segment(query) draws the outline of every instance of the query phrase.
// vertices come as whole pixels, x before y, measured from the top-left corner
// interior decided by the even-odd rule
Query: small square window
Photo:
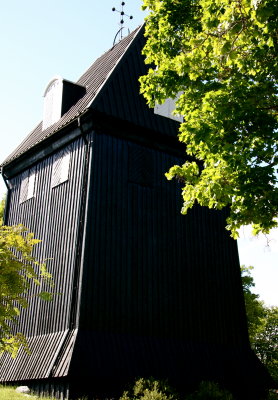
[[[62,151],[61,151],[54,156],[54,160],[52,172],[52,181],[51,186],[52,188],[61,184],[62,183],[67,181],[69,177],[70,158],[71,154],[69,150],[70,149],[66,149]]]
[[[36,174],[36,170],[37,169],[33,168],[24,173],[23,178],[21,183],[20,198],[20,203],[22,203],[34,197],[35,197],[35,192]]]

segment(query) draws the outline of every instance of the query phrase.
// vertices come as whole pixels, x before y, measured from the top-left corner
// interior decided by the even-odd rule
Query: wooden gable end
[[[153,108],[149,108],[144,97],[140,93],[139,77],[147,73],[149,66],[146,66],[142,52],[145,43],[144,32],[144,27],[142,27],[117,65],[101,90],[92,103],[91,108],[106,114],[141,127],[141,128],[157,132],[162,136],[169,136],[176,137],[179,123],[170,119],[155,114]]]

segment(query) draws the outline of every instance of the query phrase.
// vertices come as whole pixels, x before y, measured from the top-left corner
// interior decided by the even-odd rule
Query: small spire
[[[129,19],[133,19],[133,16],[131,15],[127,15],[124,11],[125,2],[121,2],[121,10],[117,10],[114,6],[112,9],[113,12],[117,11],[120,15],[120,22],[119,24],[120,28],[116,35],[115,36],[113,44],[114,47],[115,43],[115,42],[118,35],[120,36],[120,41],[123,37],[123,33],[124,25],[123,27],[124,21],[124,16],[128,17]]]

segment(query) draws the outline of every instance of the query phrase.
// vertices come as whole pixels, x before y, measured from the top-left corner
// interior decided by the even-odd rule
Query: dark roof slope
[[[81,76],[77,83],[85,87],[86,87],[86,94],[60,118],[60,120],[46,129],[42,131],[42,122],[38,124],[38,125],[26,138],[5,160],[2,164],[3,166],[9,163],[36,145],[52,135],[68,124],[82,114],[89,108],[104,84],[112,73],[122,57],[126,52],[132,42],[138,34],[144,27],[139,27],[105,53],[93,63],[91,67]]]

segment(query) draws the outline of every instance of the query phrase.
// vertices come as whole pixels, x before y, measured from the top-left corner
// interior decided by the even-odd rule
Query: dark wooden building
[[[157,110],[149,109],[139,91],[138,77],[147,71],[141,53],[144,42],[143,28],[138,28],[98,59],[75,84],[57,77],[52,80],[45,91],[45,106],[43,120],[2,164],[2,174],[9,187],[5,221],[8,225],[22,223],[43,240],[35,249],[35,256],[41,260],[48,259],[47,265],[54,278],[56,295],[50,303],[31,295],[30,307],[21,313],[17,329],[28,337],[31,356],[22,351],[14,361],[7,355],[2,356],[0,367],[1,382],[24,383],[40,391],[67,398],[82,394],[115,396],[136,377],[149,376],[168,379],[173,386],[185,391],[201,380],[210,379],[223,383],[236,391],[241,387],[242,398],[255,398],[267,381],[267,376],[249,347],[237,247],[225,229],[225,212],[218,212],[196,207],[186,216],[180,215],[181,199],[179,183],[166,181],[164,174],[173,164],[183,162],[184,150],[177,140],[178,122]],[[41,289],[33,287],[34,294]]]

